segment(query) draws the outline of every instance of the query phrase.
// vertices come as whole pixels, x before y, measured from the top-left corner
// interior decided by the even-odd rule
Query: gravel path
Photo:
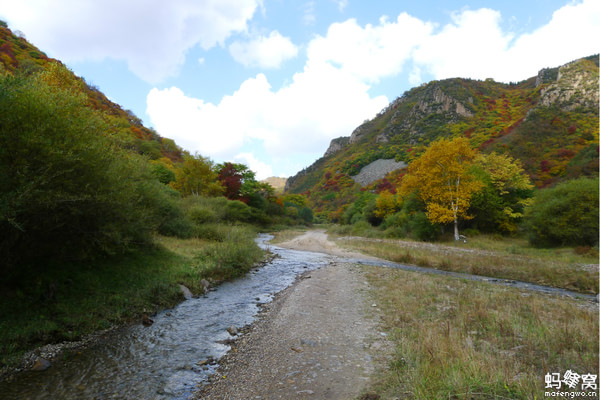
[[[258,320],[249,331],[236,341],[231,351],[220,361],[221,366],[211,383],[195,395],[194,399],[352,399],[360,395],[365,389],[381,355],[386,353],[387,340],[377,331],[377,307],[369,301],[368,288],[360,266],[334,262],[328,266],[301,276],[295,284],[278,295],[272,303],[266,305]],[[315,235],[326,240],[326,234],[312,231],[306,234],[304,238],[314,242]],[[327,241],[320,244],[328,247]]]

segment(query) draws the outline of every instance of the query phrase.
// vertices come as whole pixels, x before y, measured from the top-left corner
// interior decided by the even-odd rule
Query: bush
[[[242,202],[237,200],[232,201],[228,201],[225,207],[224,216],[225,220],[234,222],[237,221],[242,222],[246,222],[250,220],[251,216],[251,210],[249,206]]]
[[[229,229],[221,225],[213,224],[203,224],[195,228],[195,236],[198,238],[212,241],[221,242],[225,241],[226,237],[226,231],[224,230]]]
[[[553,188],[541,190],[537,193],[532,204],[528,209],[525,216],[525,225],[531,244],[538,246],[550,246],[571,245],[582,246],[586,245],[593,246],[598,244],[599,214],[598,204],[599,200],[599,179],[580,178],[560,184]]]
[[[191,220],[197,225],[208,223],[216,221],[217,217],[214,212],[210,209],[202,206],[194,206],[188,210],[188,214]]]
[[[4,267],[30,261],[71,260],[82,260],[125,251],[130,248],[151,242],[153,233],[160,225],[161,204],[168,199],[165,188],[153,176],[149,164],[145,158],[119,147],[119,130],[105,120],[104,114],[88,108],[86,97],[72,81],[72,88],[52,84],[63,79],[68,73],[64,67],[55,64],[51,70],[32,76],[0,75],[0,201],[0,258]]]
[[[424,212],[419,212],[412,214],[408,222],[408,228],[413,238],[422,241],[432,241],[436,240],[439,236],[440,232],[439,228],[435,225],[431,223]]]
[[[198,256],[198,261],[204,264],[212,264],[211,272],[226,279],[239,276],[248,271],[262,256],[262,251],[256,244],[253,239],[256,233],[250,229],[245,227],[233,226],[226,227],[222,226],[220,231],[226,240],[209,244],[203,247],[201,252]]]
[[[303,207],[299,212],[299,217],[307,223],[309,224],[312,223],[313,219],[313,214],[311,209],[307,207]]]

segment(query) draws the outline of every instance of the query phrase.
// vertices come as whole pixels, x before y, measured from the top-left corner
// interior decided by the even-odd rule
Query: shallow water
[[[201,382],[214,372],[216,365],[201,366],[196,363],[203,360],[220,358],[229,350],[229,346],[220,342],[231,338],[226,329],[231,326],[241,327],[251,323],[259,312],[259,304],[272,301],[273,295],[290,286],[300,273],[324,266],[334,261],[343,261],[360,264],[396,268],[423,273],[434,273],[464,279],[482,281],[535,291],[593,300],[594,296],[520,282],[449,272],[388,262],[340,258],[323,254],[284,249],[266,244],[272,237],[268,235],[260,235],[256,242],[278,256],[273,261],[241,278],[221,285],[204,296],[187,300],[176,307],[153,316],[154,324],[148,328],[140,325],[126,327],[109,333],[106,339],[74,356],[57,363],[44,372],[28,372],[20,374],[11,382],[0,383],[0,399],[65,399],[159,399],[166,400],[187,398]]]
[[[184,399],[213,372],[216,365],[211,365],[206,369],[195,363],[211,358],[218,359],[229,350],[229,346],[218,342],[232,338],[226,329],[231,326],[241,327],[251,323],[259,310],[259,304],[271,301],[275,294],[292,284],[298,274],[329,264],[334,259],[328,255],[282,249],[264,244],[272,237],[262,234],[257,240],[261,247],[269,249],[279,257],[263,267],[252,271],[243,277],[223,284],[205,296],[186,300],[176,307],[153,316],[154,324],[149,327],[139,325],[123,328],[109,333],[106,340],[54,365],[44,372],[28,372],[17,375],[15,381],[0,383],[0,399],[79,399]]]

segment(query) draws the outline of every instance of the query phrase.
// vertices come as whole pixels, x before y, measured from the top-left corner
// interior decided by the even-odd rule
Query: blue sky
[[[596,0],[447,1],[263,0],[0,0],[0,18],[53,58],[61,59],[78,75],[100,88],[109,98],[134,113],[163,136],[172,138],[184,148],[215,160],[244,162],[260,177],[292,175],[321,156],[332,138],[350,135],[353,129],[412,87],[431,80],[458,77],[516,82],[535,75],[540,68],[552,67],[599,52],[600,22],[600,2]]]

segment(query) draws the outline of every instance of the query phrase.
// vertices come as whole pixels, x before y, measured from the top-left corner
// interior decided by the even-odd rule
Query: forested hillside
[[[144,125],[133,113],[108,100],[104,94],[75,75],[58,60],[50,59],[20,34],[14,34],[0,20],[0,376],[3,364],[10,364],[20,352],[44,343],[76,339],[87,333],[169,306],[183,298],[178,284],[184,284],[197,294],[206,289],[206,279],[215,282],[241,275],[264,257],[254,240],[257,230],[276,225],[310,224],[312,213],[302,195],[281,196],[267,183],[257,181],[254,172],[242,164],[225,163],[217,164],[199,154],[191,154]]]
[[[320,219],[324,220],[349,222],[348,215],[356,202],[371,203],[373,209],[375,195],[385,192],[396,193],[407,170],[401,169],[382,174],[365,186],[354,181],[360,171],[375,161],[388,159],[409,164],[423,154],[430,144],[444,138],[467,138],[472,148],[483,154],[496,154],[509,156],[520,164],[536,188],[546,188],[571,179],[598,176],[598,55],[577,60],[560,67],[541,70],[538,75],[517,83],[504,84],[488,79],[484,81],[457,78],[430,82],[412,89],[394,101],[374,118],[357,127],[350,137],[334,139],[323,157],[287,181],[286,192],[306,194]]]

